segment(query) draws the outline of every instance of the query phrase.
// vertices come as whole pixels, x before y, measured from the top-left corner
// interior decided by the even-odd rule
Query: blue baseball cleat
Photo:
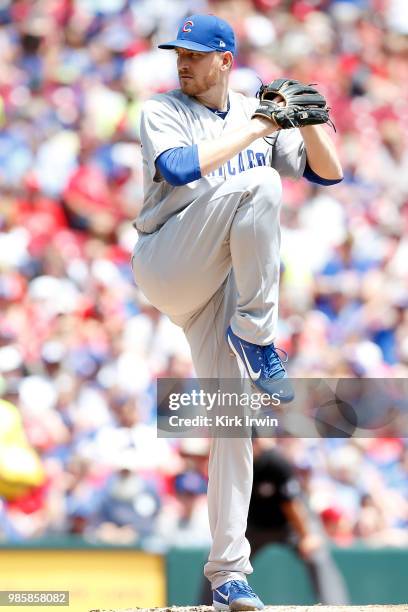
[[[279,399],[281,403],[290,403],[294,398],[294,390],[290,382],[282,362],[273,343],[266,346],[257,345],[244,340],[240,338],[228,326],[226,337],[231,350],[236,357],[243,363],[254,386],[263,393],[266,393]]]
[[[213,590],[213,607],[217,610],[230,610],[235,611],[256,610],[260,610],[264,608],[264,604],[245,581],[232,580]]]

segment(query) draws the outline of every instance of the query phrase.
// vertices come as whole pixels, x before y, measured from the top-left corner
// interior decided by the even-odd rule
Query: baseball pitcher
[[[274,344],[277,324],[280,257],[280,237],[281,177],[303,178],[326,186],[342,181],[342,170],[331,139],[321,125],[330,121],[326,99],[312,86],[283,78],[261,87],[257,100],[229,90],[229,77],[235,54],[235,34],[227,22],[212,15],[192,15],[183,22],[174,40],[158,47],[174,51],[181,88],[153,97],[144,104],[140,128],[144,168],[144,205],[135,223],[139,237],[133,253],[132,264],[136,282],[154,306],[183,328],[190,346],[195,369],[199,378],[237,379],[244,389],[249,379],[261,393],[278,394],[282,403],[293,400],[293,390],[278,351]],[[208,495],[209,518],[213,542],[204,573],[211,583],[214,607],[219,610],[256,610],[264,608],[262,602],[248,585],[246,576],[252,572],[249,556],[250,550],[245,534],[252,483],[252,444],[249,436],[241,438],[213,438],[210,456]]]

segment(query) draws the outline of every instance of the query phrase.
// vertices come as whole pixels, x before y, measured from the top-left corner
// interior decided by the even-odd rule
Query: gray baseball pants
[[[272,167],[256,167],[229,179],[195,200],[187,207],[167,220],[161,228],[152,234],[141,234],[134,250],[132,264],[136,282],[151,303],[183,329],[190,346],[195,370],[199,378],[221,379],[238,379],[243,390],[247,389],[247,381],[235,358],[231,357],[225,337],[226,328],[231,324],[234,333],[250,342],[265,345],[274,342],[278,312],[280,231],[279,218],[282,190],[279,174]],[[213,589],[230,580],[246,580],[245,575],[253,572],[249,559],[250,547],[245,535],[253,474],[251,437],[238,438],[213,438],[210,451],[208,497],[209,520],[213,542],[204,571]]]

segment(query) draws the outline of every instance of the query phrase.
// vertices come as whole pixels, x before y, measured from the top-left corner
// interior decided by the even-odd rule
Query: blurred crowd
[[[156,377],[187,378],[194,375],[184,335],[149,304],[135,286],[130,269],[131,251],[137,237],[131,222],[141,208],[143,193],[138,121],[141,104],[154,93],[178,87],[174,54],[156,49],[158,43],[173,37],[183,16],[196,12],[212,12],[230,21],[238,36],[238,52],[230,84],[237,90],[253,96],[261,83],[284,74],[318,86],[329,100],[337,132],[333,134],[344,166],[344,182],[325,189],[302,180],[284,184],[280,320],[277,344],[289,353],[291,375],[302,377],[408,377],[408,105],[408,20],[405,0],[1,0],[0,11],[0,542],[76,533],[91,541],[139,544],[156,551],[170,545],[206,545],[210,541],[205,502],[208,444],[204,439],[169,440],[156,438],[155,385]],[[370,544],[408,545],[408,449],[403,437],[344,440],[280,439],[276,445],[294,463],[308,503],[318,513],[329,537],[340,546],[363,540]]]

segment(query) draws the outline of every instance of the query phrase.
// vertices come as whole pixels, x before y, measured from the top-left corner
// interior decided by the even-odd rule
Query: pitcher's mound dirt
[[[264,612],[408,612],[408,604],[396,605],[342,606],[324,606],[320,605],[306,606],[269,606],[265,607]],[[89,612],[214,612],[214,608],[206,606],[178,607],[174,606],[165,608],[137,608],[127,609],[105,610],[107,609],[92,610]]]

